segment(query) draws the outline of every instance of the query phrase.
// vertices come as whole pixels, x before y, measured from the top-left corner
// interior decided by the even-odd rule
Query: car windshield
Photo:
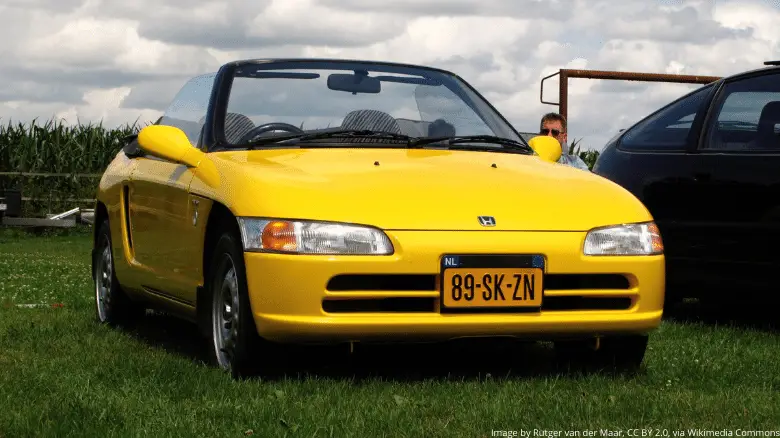
[[[469,86],[452,74],[418,67],[359,62],[325,61],[291,61],[287,62],[262,62],[242,64],[232,70],[232,83],[227,101],[224,135],[228,147],[279,147],[280,141],[287,140],[284,144],[310,144],[359,143],[363,147],[377,144],[405,146],[407,136],[415,138],[478,136],[496,137],[526,144],[516,131]],[[484,137],[480,139],[458,139],[470,147],[499,148],[507,146]],[[382,132],[381,138],[370,139],[365,136]],[[350,130],[350,136],[331,132]]]

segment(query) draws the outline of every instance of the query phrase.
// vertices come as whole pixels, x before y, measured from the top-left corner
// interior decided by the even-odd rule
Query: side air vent
[[[129,212],[129,187],[124,185],[123,189],[122,204],[122,215],[124,220],[124,224],[125,232],[127,239],[128,248],[132,250],[133,246],[132,236]]]

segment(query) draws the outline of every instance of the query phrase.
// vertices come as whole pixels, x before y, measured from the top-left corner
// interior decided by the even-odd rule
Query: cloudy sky
[[[541,114],[558,108],[540,103],[540,78],[565,68],[722,75],[760,67],[765,60],[780,59],[780,5],[778,0],[255,0],[0,0],[0,122],[63,118],[70,123],[102,120],[105,125],[154,120],[189,76],[216,70],[220,64],[233,59],[300,56],[313,57],[364,58],[426,64],[451,69],[476,86],[521,131],[537,130]],[[572,79],[569,85],[569,139],[582,138],[584,147],[598,149],[618,130],[698,85],[652,84]],[[544,100],[557,101],[557,80],[551,80]]]

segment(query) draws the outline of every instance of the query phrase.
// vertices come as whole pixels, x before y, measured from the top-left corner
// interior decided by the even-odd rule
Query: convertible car
[[[468,83],[449,71],[405,64],[343,60],[285,59],[237,61],[225,64],[216,73],[197,76],[184,85],[160,119],[131,138],[107,168],[99,184],[95,209],[93,264],[97,319],[105,324],[123,324],[151,307],[194,321],[208,340],[214,364],[238,378],[274,356],[257,353],[286,343],[431,342],[466,337],[511,336],[534,340],[551,340],[567,358],[585,357],[632,369],[641,365],[650,334],[661,324],[665,272],[662,240],[648,210],[629,192],[607,179],[558,162],[562,147],[551,137],[536,137],[527,143],[499,112]]]

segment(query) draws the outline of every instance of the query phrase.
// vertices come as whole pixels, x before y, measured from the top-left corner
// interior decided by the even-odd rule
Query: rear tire
[[[601,338],[597,343],[593,340],[555,342],[556,351],[560,357],[567,361],[591,363],[601,367],[612,368],[621,372],[625,371],[632,372],[638,370],[643,363],[649,340],[649,335],[617,335]]]
[[[93,278],[95,297],[95,305],[96,317],[99,322],[113,326],[130,325],[143,315],[145,308],[130,299],[122,289],[115,273],[114,262],[109,224],[108,220],[103,220],[98,226],[93,264]]]
[[[205,287],[207,300],[204,304],[209,307],[205,312],[209,338],[209,348],[211,361],[221,369],[229,372],[233,378],[238,379],[250,376],[255,370],[253,359],[260,346],[260,342],[250,304],[246,279],[243,248],[239,239],[234,232],[225,231],[218,237],[207,272]]]

